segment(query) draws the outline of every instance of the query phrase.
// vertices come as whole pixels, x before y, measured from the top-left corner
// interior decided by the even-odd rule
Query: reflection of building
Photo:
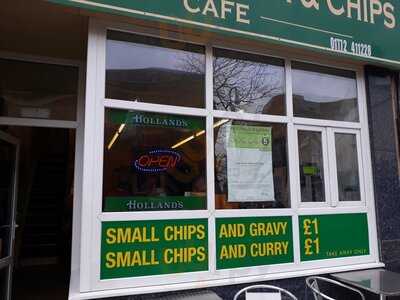
[[[132,101],[151,103],[167,104],[172,103],[184,106],[192,106],[197,107],[201,105],[202,100],[204,93],[204,85],[202,79],[203,75],[184,71],[165,69],[144,69],[124,70],[107,70],[107,90],[108,96],[117,99],[129,99]]]
[[[354,120],[358,119],[357,103],[357,99],[343,99],[335,101],[307,101],[304,96],[298,95],[294,95],[293,98],[295,115],[306,117],[306,116],[311,117],[319,115],[319,119],[328,119],[332,117],[332,111],[336,112],[340,115],[346,115],[346,119],[350,120]],[[285,100],[285,95],[277,95],[270,100],[264,107],[262,111],[265,114],[279,114],[283,111],[285,111]]]
[[[318,118],[323,119],[328,119],[333,118],[332,111],[341,116],[346,116],[344,119],[349,121],[358,119],[358,110],[357,99],[344,99],[322,102],[312,101],[308,101],[302,96],[294,95],[293,99],[294,105],[294,110],[298,116],[308,117],[312,117],[319,116]]]

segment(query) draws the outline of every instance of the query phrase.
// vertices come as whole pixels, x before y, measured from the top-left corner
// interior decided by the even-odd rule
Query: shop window
[[[362,181],[362,176],[360,176],[360,171],[362,164],[361,160],[359,131],[357,130],[332,128],[328,127],[302,126],[297,126],[300,183],[301,201],[304,203],[320,203],[330,206],[336,206],[342,203],[359,203],[362,199],[361,193]]]
[[[355,134],[339,133],[335,133],[336,157],[337,167],[338,195],[339,201],[361,201],[360,190],[359,164],[358,153],[357,137]]]
[[[292,62],[294,115],[297,117],[321,119],[340,121],[355,122],[359,122],[356,75],[355,72],[335,69],[297,62]]]
[[[241,111],[249,113],[279,115],[284,115],[286,111],[285,106],[285,78],[284,61],[279,59],[256,55],[245,53],[219,49],[214,49],[214,109],[226,111]]]
[[[323,136],[322,132],[298,130],[298,134],[299,158],[300,178],[301,198],[302,202],[325,202],[325,173],[324,169],[325,163],[324,164],[323,145],[322,140]]]
[[[190,107],[201,108],[205,107],[205,52],[204,47],[155,38],[110,31],[107,38],[106,72],[106,98],[139,102]]]
[[[344,266],[352,261],[340,259],[355,257],[358,263],[377,261],[369,234],[375,229],[369,224],[371,203],[366,204],[367,192],[372,195],[363,166],[366,161],[363,155],[367,125],[359,115],[356,72],[348,71],[228,50],[205,48],[188,44],[132,34],[108,31],[106,47],[106,74],[104,106],[104,149],[95,149],[96,158],[103,159],[103,174],[93,174],[97,184],[103,181],[102,208],[98,202],[96,213],[102,211],[96,226],[102,246],[95,268],[100,288],[133,286],[175,284],[192,281],[194,271],[206,280],[237,278],[250,275],[263,276],[272,272],[292,272],[315,268]],[[213,99],[213,106],[205,105],[205,90]],[[204,81],[206,55],[208,76],[213,76],[213,80]],[[286,98],[293,101],[293,110],[286,111]],[[354,231],[362,238],[353,240]],[[360,108],[366,102],[360,97]],[[99,107],[99,120],[103,112]]]
[[[216,119],[214,123],[215,131],[215,200],[217,209],[244,209],[267,208],[290,208],[289,198],[286,125],[267,123],[262,123],[242,121],[236,121],[225,119]]]
[[[79,73],[78,68],[74,67],[40,63],[26,62],[14,60],[0,59],[0,116],[8,117],[61,120],[76,121],[76,115],[78,92],[78,85]]]
[[[207,210],[206,181],[205,123],[202,118],[185,116],[110,109],[107,109],[105,118],[104,163],[103,193],[104,197],[103,209],[107,212],[120,211],[156,211],[179,210]]]

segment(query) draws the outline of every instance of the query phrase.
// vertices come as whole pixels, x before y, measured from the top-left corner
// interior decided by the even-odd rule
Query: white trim
[[[79,290],[81,257],[80,253],[81,249],[81,240],[82,214],[83,197],[82,193],[83,187],[83,176],[84,136],[85,114],[85,87],[86,69],[82,67],[79,73],[78,101],[77,106],[77,126],[75,134],[75,156],[74,169],[73,204],[72,227],[71,259],[71,266],[70,285],[69,287],[70,293],[74,291]]]
[[[89,280],[91,289],[97,289],[98,283],[100,276],[100,270],[101,264],[99,263],[101,255],[101,223],[98,217],[102,214],[103,182],[104,140],[104,133],[105,107],[103,99],[105,98],[106,86],[106,45],[107,33],[106,29],[93,22],[93,26],[98,38],[96,42],[97,49],[95,65],[96,72],[95,77],[95,95],[92,112],[96,118],[92,128],[93,130],[92,134],[96,136],[93,141],[93,159],[91,167],[91,175],[94,181],[91,190],[91,199],[92,219],[88,221],[91,223],[92,234],[90,237],[90,246],[87,250],[90,255],[88,262],[91,271]]]
[[[95,219],[95,213],[93,210],[93,205],[94,201],[93,197],[94,179],[93,169],[96,163],[93,154],[95,150],[96,137],[95,130],[97,121],[96,116],[96,99],[99,99],[97,93],[97,75],[99,68],[97,60],[98,52],[98,41],[101,37],[101,32],[96,24],[90,21],[89,26],[88,46],[87,55],[86,87],[85,106],[85,111],[83,165],[82,188],[81,226],[80,247],[80,275],[79,292],[87,292],[91,290],[91,277],[93,276],[92,267],[92,242],[91,240],[95,230],[93,227],[93,219]]]
[[[304,125],[328,127],[346,128],[355,129],[360,129],[362,125],[363,124],[350,122],[334,121],[330,120],[312,119],[296,117],[294,117],[294,123],[298,125]]]
[[[51,120],[40,119],[24,118],[2,117],[0,117],[0,125],[20,126],[39,127],[63,128],[70,129],[74,129],[78,127],[78,122],[74,121]]]
[[[216,250],[215,243],[216,245],[215,234],[216,228],[215,219],[213,215],[215,212],[215,177],[214,170],[215,166],[214,155],[214,124],[215,122],[212,114],[214,107],[214,90],[213,73],[214,69],[213,50],[211,46],[207,46],[205,50],[206,64],[205,68],[206,72],[205,77],[206,88],[205,99],[207,115],[206,122],[206,171],[207,193],[207,207],[209,215],[208,216],[208,252],[209,272],[216,272]]]
[[[173,114],[184,115],[199,116],[203,116],[203,117],[207,116],[207,112],[205,109],[195,108],[183,107],[168,105],[153,104],[149,103],[133,102],[122,100],[104,99],[104,107],[109,108],[129,110],[134,110],[148,112],[168,113]]]
[[[77,60],[62,59],[53,57],[33,55],[24,53],[12,52],[4,51],[0,51],[0,59],[13,60],[28,62],[47,64],[76,67],[80,68],[84,66],[84,62]]]
[[[198,219],[205,219],[211,217],[212,213],[206,210],[201,211],[179,211],[179,214],[175,211],[170,211],[162,212],[158,211],[152,212],[148,211],[140,212],[125,212],[101,213],[96,219],[96,223],[100,222],[111,221],[131,221],[154,220],[161,220]]]
[[[284,208],[280,209],[232,209],[216,210],[215,215],[216,218],[225,218],[246,217],[264,217],[287,216],[295,216],[295,210],[288,208]]]
[[[339,206],[365,206],[365,201],[364,176],[364,172],[362,156],[362,147],[360,135],[360,130],[341,129],[333,128],[328,128],[328,143],[330,151],[330,174],[332,190],[332,206],[336,207]],[[335,133],[344,134],[349,134],[354,135],[356,139],[358,172],[359,180],[360,195],[361,199],[358,201],[340,201],[339,197],[338,180],[337,168],[336,147]]]
[[[329,181],[329,160],[327,140],[327,136],[325,128],[321,127],[309,126],[296,125],[296,134],[295,138],[298,156],[296,161],[297,165],[297,172],[298,180],[297,189],[301,208],[305,207],[306,208],[324,208],[328,207],[331,203],[331,189]],[[316,132],[321,134],[321,141],[323,169],[324,191],[325,201],[317,202],[302,202],[301,197],[300,174],[300,160],[298,135],[299,131],[312,132]]]
[[[284,116],[268,115],[258,114],[254,114],[242,112],[220,111],[215,110],[212,115],[217,118],[227,119],[238,120],[242,120],[254,122],[263,122],[280,123],[284,124],[288,123],[289,119],[288,117]]]

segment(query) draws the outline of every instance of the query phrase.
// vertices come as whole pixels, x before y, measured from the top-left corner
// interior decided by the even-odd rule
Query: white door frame
[[[0,117],[0,125],[35,127],[60,128],[69,129],[75,129],[75,153],[74,172],[73,209],[72,232],[71,267],[71,274],[79,272],[80,266],[80,251],[81,209],[82,203],[83,165],[84,121],[85,99],[86,62],[84,61],[63,59],[50,57],[40,56],[10,52],[0,51],[0,58],[5,59],[36,63],[49,64],[64,66],[70,66],[78,68],[79,75],[76,119],[75,121],[55,120],[46,120],[40,119]],[[70,290],[76,286],[76,279],[80,276],[71,276],[70,283]]]

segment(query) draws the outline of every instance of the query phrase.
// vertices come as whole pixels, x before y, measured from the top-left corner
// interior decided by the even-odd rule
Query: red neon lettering
[[[160,157],[159,166],[163,168],[169,168],[170,166],[170,164],[171,156],[167,155],[164,155]]]
[[[179,157],[176,157],[170,156],[170,168],[175,168],[179,160]]]
[[[151,156],[150,164],[147,166],[151,167],[154,166],[159,166],[160,162],[160,157],[158,156]]]
[[[179,157],[172,155],[142,155],[137,161],[139,166],[143,168],[148,168],[157,167],[165,169],[174,168],[176,167],[180,160],[180,157]]]
[[[144,155],[140,157],[138,161],[139,166],[144,167],[146,167],[151,159],[150,158],[148,155]]]

